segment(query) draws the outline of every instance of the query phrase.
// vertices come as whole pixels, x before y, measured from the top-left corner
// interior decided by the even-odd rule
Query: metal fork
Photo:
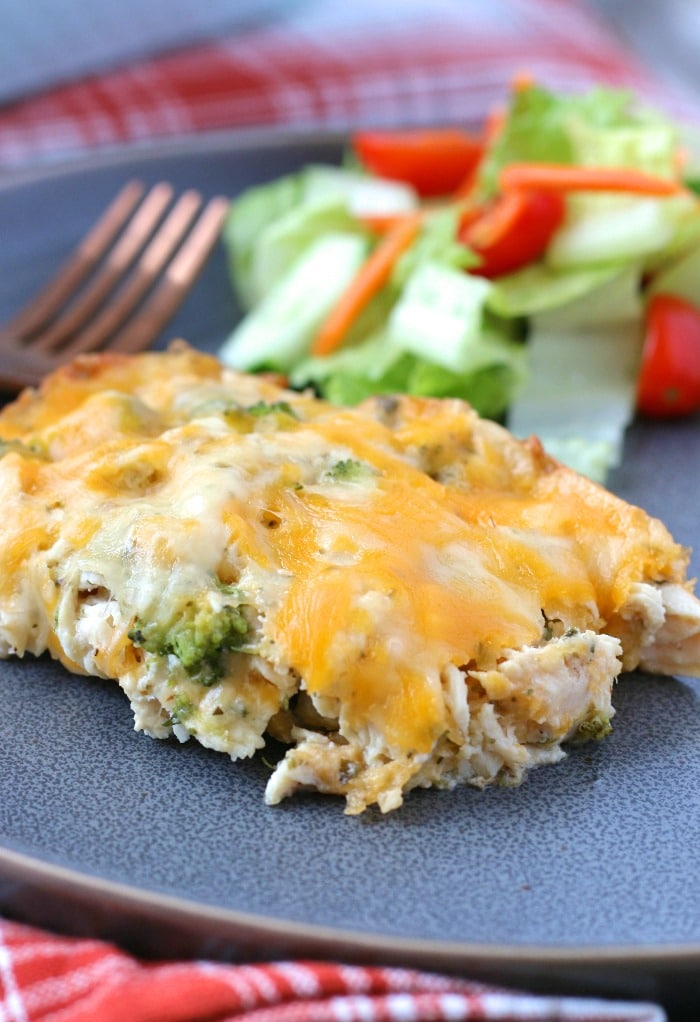
[[[38,383],[44,375],[81,353],[103,350],[133,352],[147,348],[169,321],[193,285],[219,237],[229,201],[219,196],[204,204],[201,195],[193,189],[182,194],[169,210],[174,193],[172,186],[162,181],[146,191],[143,183],[132,181],[126,184],[55,275],[33,299],[0,330],[0,389],[7,393]]]

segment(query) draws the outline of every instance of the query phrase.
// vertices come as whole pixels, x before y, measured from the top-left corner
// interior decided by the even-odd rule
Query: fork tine
[[[154,187],[139,206],[144,186],[132,181],[120,194],[38,298],[0,330],[0,391],[12,391],[39,384],[42,377],[81,352],[101,349],[134,352],[150,346],[190,290],[220,236],[229,207],[229,199],[220,196],[210,200],[201,212],[201,194],[191,190],[183,195],[166,218],[162,216],[172,196],[172,187],[164,182]],[[72,289],[82,284],[75,300],[71,301]],[[84,282],[86,272],[92,279]]]
[[[197,278],[220,235],[230,204],[227,198],[219,196],[209,201],[194,227],[168,267],[161,281],[135,317],[108,344],[109,349],[124,352],[134,352],[144,349],[157,336],[187,295],[193,282]]]
[[[66,301],[102,258],[111,243],[128,219],[144,192],[144,184],[133,179],[125,185],[84,237],[74,251],[40,292],[3,327],[6,332],[19,338],[28,338],[52,319]]]
[[[82,352],[99,349],[127,318],[147,293],[184,237],[202,203],[202,198],[199,192],[191,190],[182,195],[147,245],[123,286],[103,308],[91,323],[83,329],[60,350],[64,357],[73,356]]]
[[[34,342],[37,348],[46,351],[59,347],[68,338],[76,333],[109,295],[142,249],[159,222],[173,194],[172,186],[162,181],[153,187],[146,196],[112,249],[108,252],[104,263],[74,303]]]

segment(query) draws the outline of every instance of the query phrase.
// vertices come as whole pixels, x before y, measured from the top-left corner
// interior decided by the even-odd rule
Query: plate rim
[[[608,967],[639,970],[644,967],[681,968],[700,964],[700,940],[676,943],[567,945],[491,943],[424,939],[358,931],[215,906],[88,873],[7,844],[4,838],[0,848],[0,878],[77,896],[95,896],[104,904],[132,913],[141,912],[163,920],[198,926],[210,924],[232,941],[251,936],[292,939],[300,949],[325,947],[328,953],[365,960],[368,955],[425,968],[470,969],[485,961],[505,968],[517,964],[525,967],[599,971]],[[206,154],[225,156],[252,149],[273,151],[301,145],[338,146],[348,139],[351,130],[340,128],[256,127],[174,135],[108,146],[54,161],[11,168],[0,176],[0,195],[20,187],[36,185],[97,170],[124,167],[132,160],[147,161]]]
[[[179,133],[98,146],[93,149],[76,151],[73,155],[63,154],[55,159],[47,159],[37,162],[0,167],[0,193],[23,186],[94,170],[116,168],[133,160],[146,161],[208,153],[231,154],[240,149],[283,149],[293,145],[339,145],[347,142],[353,129],[337,127],[307,127],[301,126],[267,126],[234,128],[199,132],[195,134]]]
[[[333,927],[220,907],[79,871],[6,845],[0,848],[0,869],[6,877],[19,882],[42,882],[47,889],[79,895],[89,893],[99,895],[107,904],[124,909],[147,909],[172,922],[216,924],[237,940],[252,934],[277,938],[283,933],[285,940],[292,939],[295,945],[338,947],[352,951],[377,953],[446,966],[466,967],[485,956],[492,962],[507,964],[516,960],[526,965],[593,966],[616,966],[666,963],[695,965],[700,957],[700,942],[634,945],[597,944],[589,946],[569,945],[482,943],[389,936],[338,927]]]

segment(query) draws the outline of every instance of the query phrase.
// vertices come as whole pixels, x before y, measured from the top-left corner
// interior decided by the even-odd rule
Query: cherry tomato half
[[[483,154],[484,148],[483,141],[463,130],[446,128],[442,129],[398,131],[368,131],[355,134],[352,141],[354,151],[366,169],[382,177],[401,181],[412,185],[422,197],[445,196],[455,191],[476,168]]]
[[[685,415],[700,410],[700,308],[674,295],[659,293],[652,297],[647,307],[645,336],[637,392],[637,408],[645,415],[656,417],[669,417]]]
[[[561,195],[551,191],[513,190],[504,193],[480,211],[468,211],[462,220],[457,237],[481,257],[481,264],[469,272],[488,278],[498,277],[515,271],[535,261],[543,255],[554,233],[562,223],[565,213],[565,200]]]

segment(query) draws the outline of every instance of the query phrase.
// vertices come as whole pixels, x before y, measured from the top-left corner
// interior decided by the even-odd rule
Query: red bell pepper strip
[[[555,192],[516,189],[505,193],[481,209],[467,211],[461,221],[457,238],[481,257],[480,265],[470,269],[471,273],[488,278],[495,278],[515,271],[535,261],[543,255],[554,233],[562,223],[565,213],[565,202],[562,196]]]
[[[442,129],[395,131],[365,131],[356,133],[352,140],[353,149],[365,168],[378,176],[404,182],[414,187],[421,197],[446,196],[458,188],[479,164],[484,151],[483,140],[463,130],[446,128]]]
[[[659,293],[652,297],[647,307],[645,334],[637,393],[637,407],[642,414],[652,417],[670,417],[686,415],[700,410],[700,308],[674,295]]]

